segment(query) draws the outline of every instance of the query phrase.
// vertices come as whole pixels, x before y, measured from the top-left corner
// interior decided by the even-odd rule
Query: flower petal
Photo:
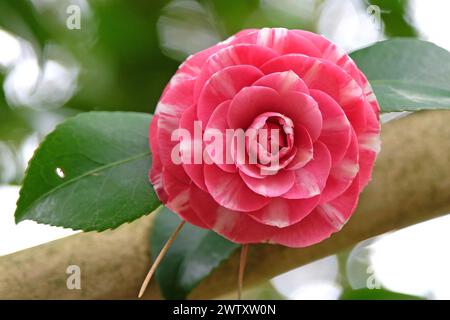
[[[282,94],[289,91],[296,91],[304,93],[309,95],[309,90],[305,83],[302,81],[298,75],[291,71],[287,71],[283,72],[277,72],[266,75],[256,81],[253,85],[258,86],[268,87],[273,89]]]
[[[258,79],[263,76],[262,72],[254,66],[246,65],[239,65],[225,68],[213,74],[206,83],[199,97],[197,108],[197,115],[199,120],[206,124],[214,110],[220,103],[231,99],[243,88],[250,85]]]
[[[272,198],[269,204],[263,208],[254,212],[250,212],[249,215],[255,220],[263,224],[279,228],[284,228],[290,226],[299,222],[311,213],[318,203],[321,196],[316,196],[308,199],[295,199],[293,200],[281,198]]]
[[[266,205],[270,199],[255,193],[247,187],[238,173],[229,173],[222,170],[215,164],[205,165],[204,166],[205,183],[209,192],[216,202],[228,209],[245,212],[257,210]]]
[[[331,156],[326,146],[320,142],[316,142],[314,145],[314,158],[307,165],[293,172],[295,173],[295,181],[292,187],[289,191],[281,196],[288,199],[299,199],[310,198],[320,194],[324,188],[330,172],[331,166]]]
[[[225,47],[209,57],[203,66],[201,71],[197,79],[194,92],[194,98],[197,100],[206,83],[211,77],[215,73],[227,67],[239,65],[250,65],[258,68],[264,63],[277,56],[277,53],[270,49],[256,45],[242,44],[237,45]]]
[[[245,183],[250,189],[256,193],[266,197],[277,197],[287,192],[293,186],[295,178],[294,171],[282,170],[274,175],[267,175],[262,178],[254,178],[245,174],[240,172],[241,177]]]
[[[190,204],[189,195],[190,185],[185,183],[181,182],[168,171],[163,169],[164,186],[168,196],[167,200],[165,204],[169,209],[181,216],[181,218],[189,222],[190,223],[202,228],[206,228],[208,227],[192,208]]]
[[[235,129],[241,128],[244,129],[248,128],[256,117],[264,112],[273,111],[275,107],[279,105],[280,99],[280,95],[273,89],[265,87],[253,86],[242,89],[233,99],[230,106],[227,117],[229,126],[230,128]]]
[[[260,69],[266,74],[283,71],[291,70],[300,76],[310,89],[315,89],[323,91],[335,100],[344,110],[350,122],[357,131],[365,127],[366,122],[364,108],[364,99],[363,90],[355,80],[340,67],[328,61],[297,54],[290,54],[275,58],[264,64]]]
[[[321,199],[321,203],[327,202],[337,197],[345,191],[350,185],[359,171],[359,153],[357,140],[356,135],[352,129],[351,141],[346,153],[341,161],[340,161],[332,167],[330,174],[325,187],[322,193]]]
[[[264,46],[274,50],[280,54],[299,53],[311,56],[318,57],[320,56],[320,52],[314,44],[310,40],[303,36],[295,33],[290,30],[283,28],[263,28],[249,33],[234,40],[233,43],[249,43],[256,44],[260,46]]]
[[[225,101],[216,108],[210,118],[207,124],[205,133],[211,130],[217,130],[221,133],[222,139],[222,148],[221,157],[219,157],[214,153],[220,151],[215,150],[214,146],[209,146],[209,142],[205,142],[206,146],[206,150],[209,155],[211,160],[218,166],[223,170],[230,173],[237,172],[236,166],[233,162],[232,151],[231,149],[232,137],[231,133],[227,138],[227,129],[228,125],[227,120],[227,115],[230,104],[230,101]]]
[[[318,243],[329,237],[333,233],[340,230],[356,208],[359,194],[359,179],[357,176],[350,187],[340,196],[334,200],[318,207],[298,223],[278,230],[271,239],[270,242],[296,248],[305,247]]]
[[[167,201],[167,194],[164,189],[163,178],[162,172],[163,168],[162,164],[160,160],[158,143],[157,136],[158,115],[154,115],[149,129],[150,144],[151,148],[152,156],[152,164],[151,169],[149,175],[150,180],[157,195],[160,201],[164,203]]]
[[[194,186],[192,186],[190,192],[190,203],[193,209],[208,227],[229,240],[238,243],[258,243],[263,242],[270,238],[274,231],[273,228],[257,222],[244,213],[230,210],[219,205],[209,194]]]
[[[333,164],[339,162],[345,154],[351,139],[351,126],[343,110],[332,98],[322,91],[316,90],[311,90],[311,95],[318,104],[323,118],[323,125],[321,134],[319,138],[327,147],[330,152],[332,158]]]
[[[204,182],[203,163],[203,141],[202,137],[195,134],[194,126],[196,119],[196,111],[194,107],[191,107],[186,110],[180,120],[180,128],[187,130],[189,133],[189,139],[184,139],[180,142],[183,155],[183,160],[189,160],[187,161],[183,161],[182,165],[186,173],[198,187],[206,191],[206,186]],[[196,163],[196,159],[200,159],[200,163]],[[198,128],[199,133],[201,133],[201,128]],[[195,153],[199,153],[196,156]]]

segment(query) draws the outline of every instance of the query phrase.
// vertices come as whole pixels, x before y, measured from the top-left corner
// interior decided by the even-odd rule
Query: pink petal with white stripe
[[[206,150],[210,157],[213,162],[223,170],[227,172],[232,173],[237,172],[236,166],[233,162],[232,151],[231,149],[232,135],[227,138],[227,134],[228,134],[226,130],[228,126],[227,117],[230,101],[225,101],[216,108],[210,118],[208,124],[207,122],[206,131],[211,130],[218,130],[222,135],[222,147],[221,157],[218,157],[213,147],[207,147],[206,146]],[[205,142],[207,146],[210,144]]]
[[[178,143],[178,141],[172,141],[172,134],[179,126],[179,122],[185,110],[192,106],[194,104],[193,93],[195,82],[194,80],[186,80],[170,86],[169,90],[167,90],[158,104],[155,113],[158,117],[157,122],[156,138],[158,146],[162,166],[171,172],[180,179],[187,182],[188,178],[181,164],[175,164],[171,157],[172,151]]]
[[[356,81],[349,76],[346,72],[339,67],[327,61],[296,54],[291,54],[275,58],[263,65],[260,69],[266,74],[283,71],[291,70],[300,76],[310,89],[315,89],[323,91],[333,98],[344,110],[350,122],[356,130],[364,127],[366,122],[364,108],[364,100],[363,91]]]
[[[184,155],[182,165],[186,173],[195,184],[202,189],[206,191],[206,186],[204,182],[203,165],[203,140],[195,134],[194,129],[194,121],[196,121],[196,111],[193,106],[185,111],[183,115],[180,120],[180,128],[185,129],[190,133],[190,140],[184,140],[180,142],[182,151]],[[201,159],[200,163],[196,163],[196,159]]]
[[[247,129],[257,116],[265,112],[277,110],[280,102],[280,95],[273,89],[265,87],[253,86],[242,89],[232,100],[227,116],[229,127],[233,129],[239,129],[237,128]]]
[[[283,72],[278,72],[269,74],[264,76],[255,82],[253,85],[258,86],[268,87],[273,89],[281,94],[285,93],[289,91],[296,91],[304,93],[309,95],[309,90],[305,83],[302,81],[298,75],[291,71],[287,71]]]
[[[327,202],[337,197],[345,191],[350,185],[359,171],[359,154],[357,138],[355,134],[352,129],[351,141],[346,153],[341,161],[334,165],[331,170],[330,174],[325,187],[322,193],[321,199],[321,203]]]
[[[381,149],[380,130],[380,124],[378,118],[378,112],[376,115],[373,109],[367,108],[367,121],[368,125],[366,131],[358,135],[359,155],[360,179],[360,187],[363,188],[367,185],[371,178],[373,167],[377,156]]]
[[[207,165],[205,163],[204,168],[205,182],[209,192],[216,202],[228,209],[238,211],[247,212],[260,209],[268,203],[270,199],[255,193],[248,188],[238,173],[229,173],[222,170],[215,164]]]
[[[298,92],[291,91],[281,95],[281,100],[278,106],[272,109],[284,114],[292,120],[295,127],[302,126],[306,129],[312,141],[315,142],[318,138],[322,129],[322,125],[323,119],[316,101],[308,95]]]
[[[306,128],[302,126],[295,126],[295,155],[285,169],[292,170],[297,170],[301,168],[307,164],[313,157],[313,143],[311,138]]]
[[[320,53],[319,58],[327,60],[339,66],[345,71],[362,86],[363,82],[359,75],[359,70],[356,65],[343,49],[334,44],[323,36],[310,32],[302,30],[293,30],[294,33],[300,36],[302,36],[310,40],[319,51]]]
[[[208,226],[203,222],[192,208],[190,204],[189,193],[190,185],[181,182],[169,172],[167,170],[163,170],[164,183],[165,189],[167,192],[168,196],[167,200],[165,204],[169,209],[178,214],[185,220],[189,221],[190,223],[202,228],[208,228]]]
[[[205,64],[203,65],[202,70],[197,79],[194,92],[194,98],[198,99],[203,88],[212,75],[221,70],[227,67],[239,65],[251,65],[259,68],[264,63],[277,56],[277,53],[272,50],[271,49],[255,45],[241,44],[243,45],[230,46],[220,50],[216,53],[209,57]]]
[[[202,67],[208,58],[213,54],[224,48],[226,46],[223,44],[219,44],[208,48],[188,57],[184,62],[180,65],[176,74],[183,74],[188,76],[192,78],[196,78],[200,74]]]
[[[318,207],[298,223],[281,229],[271,238],[270,242],[296,248],[305,247],[319,243],[341,229],[356,208],[359,194],[359,180],[356,176],[352,185],[339,197],[331,202],[325,204]]]
[[[167,116],[162,113],[158,115],[158,128],[156,138],[157,140],[161,163],[165,170],[169,170],[173,175],[178,177],[178,179],[187,183],[189,180],[189,178],[185,172],[182,164],[174,164],[172,157],[172,151],[176,148],[179,143],[175,138],[172,142],[172,134],[179,126],[179,121],[181,120],[172,116]]]
[[[283,28],[264,28],[247,34],[247,35],[234,39],[233,43],[248,43],[255,44],[272,49],[280,54],[299,53],[311,56],[318,57],[320,56],[320,52],[314,44],[308,38],[296,34],[290,30]]]
[[[246,214],[242,212],[238,212],[227,209],[219,205],[209,194],[194,186],[190,189],[190,202],[193,209],[208,227],[229,240],[238,243],[256,243],[263,242],[270,238],[275,230],[271,227],[257,222],[251,218]]]
[[[247,175],[241,172],[240,173],[241,178],[250,189],[256,193],[266,197],[277,197],[287,192],[293,185],[295,180],[295,176],[293,171],[281,170],[277,174],[273,175],[267,175],[263,178],[254,178]]]
[[[211,77],[206,83],[199,97],[197,108],[197,115],[199,120],[206,124],[214,110],[220,103],[231,99],[243,88],[249,86],[258,79],[263,76],[262,72],[254,66],[246,65],[241,65],[235,66],[228,67],[219,71],[213,75]]]
[[[289,191],[282,195],[283,198],[292,199],[302,199],[309,198],[320,195],[325,186],[329,174],[331,169],[331,156],[326,146],[319,141],[314,144],[314,158],[307,165],[293,172],[295,173],[295,181],[292,187]]]
[[[154,115],[149,129],[149,138],[152,155],[152,164],[151,169],[149,173],[149,177],[155,191],[159,199],[164,203],[167,201],[167,194],[164,189],[163,176],[162,172],[163,168],[162,164],[160,160],[158,142],[157,138],[158,122],[158,115]]]
[[[322,131],[319,140],[325,144],[330,152],[332,158],[333,164],[339,162],[345,154],[351,139],[351,126],[342,108],[337,104],[335,100],[322,91],[316,90],[311,90],[311,95],[318,104],[323,118],[323,122]]]
[[[257,211],[249,213],[252,218],[260,223],[278,228],[285,228],[290,226],[299,222],[310,214],[319,202],[319,196],[317,196],[307,199],[292,200],[281,198],[272,198],[269,204],[263,208]]]

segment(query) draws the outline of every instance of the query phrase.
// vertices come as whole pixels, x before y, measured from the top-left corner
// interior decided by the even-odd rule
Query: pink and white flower
[[[375,159],[379,151],[379,108],[374,94],[366,78],[347,54],[322,36],[301,30],[290,30],[278,28],[258,30],[245,30],[223,42],[189,57],[180,67],[165,89],[156,110],[150,129],[150,140],[153,157],[150,179],[161,201],[185,220],[200,227],[210,229],[237,243],[252,243],[269,242],[294,247],[304,247],[320,242],[342,228],[356,208],[359,195],[370,179]],[[182,141],[183,148],[203,153],[208,153],[208,143],[195,137],[195,121],[202,121],[201,131],[213,130],[226,136],[229,129],[247,132],[244,152],[237,152],[232,143],[223,143],[223,154],[231,155],[232,162],[219,161],[211,154],[212,163],[191,161],[177,163],[172,160],[172,153],[178,142],[171,138],[174,130],[183,129],[191,133],[191,139]],[[277,130],[276,149],[272,144],[271,130]],[[256,163],[237,159],[256,156]],[[268,130],[269,134],[261,135],[259,129]]]

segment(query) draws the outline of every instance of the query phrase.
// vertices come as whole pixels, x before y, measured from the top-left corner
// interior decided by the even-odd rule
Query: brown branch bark
[[[251,246],[247,260],[245,286],[249,287],[283,272],[340,251],[368,238],[442,215],[450,212],[450,111],[431,111],[418,113],[384,125],[382,132],[382,151],[376,164],[373,180],[362,195],[357,211],[347,225],[338,233],[320,244],[305,249],[292,249],[271,245]],[[30,299],[99,299],[136,298],[139,288],[150,265],[148,231],[152,224],[153,216],[148,216],[114,231],[80,234],[5,256],[0,258],[0,298],[7,299],[21,298]],[[239,252],[224,263],[193,291],[190,298],[213,298],[236,289]],[[66,286],[66,267],[74,264],[81,267],[81,290],[68,290]],[[145,298],[160,298],[157,285],[153,282]]]

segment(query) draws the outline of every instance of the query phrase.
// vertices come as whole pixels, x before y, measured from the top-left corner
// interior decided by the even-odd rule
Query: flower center
[[[289,118],[279,113],[272,112],[268,112],[260,115],[256,118],[247,130],[246,135],[246,145],[247,151],[251,159],[255,158],[258,164],[268,166],[275,163],[279,163],[292,149],[294,141],[293,123]]]

